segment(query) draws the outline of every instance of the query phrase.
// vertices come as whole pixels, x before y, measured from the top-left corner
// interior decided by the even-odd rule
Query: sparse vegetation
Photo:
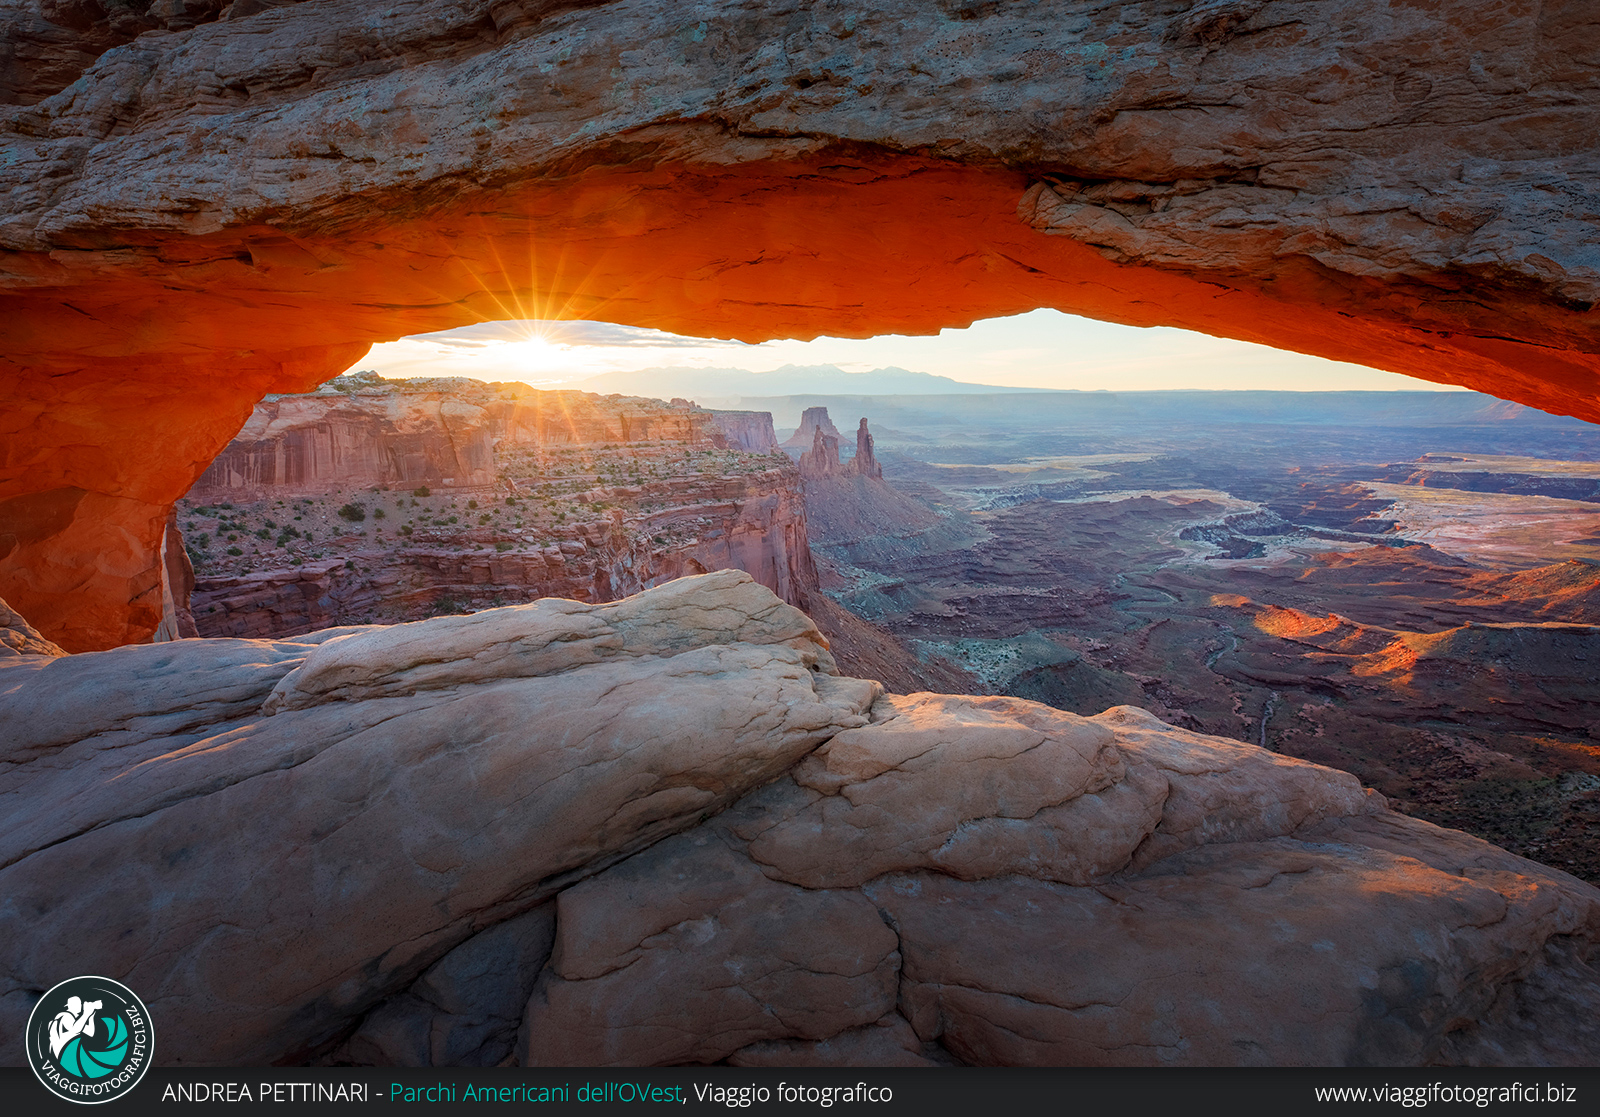
[[[360,522],[365,520],[366,516],[364,507],[351,501],[339,508],[337,513],[341,518],[351,522]]]

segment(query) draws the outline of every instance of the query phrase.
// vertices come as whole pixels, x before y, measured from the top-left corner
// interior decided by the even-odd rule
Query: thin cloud
[[[658,330],[594,321],[514,320],[482,323],[450,330],[412,336],[416,339],[457,348],[482,348],[497,342],[519,342],[537,339],[550,344],[583,347],[670,349],[681,348],[746,348],[744,342],[682,336]]]

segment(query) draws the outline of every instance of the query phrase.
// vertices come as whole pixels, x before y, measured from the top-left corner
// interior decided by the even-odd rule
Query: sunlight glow
[[[609,373],[657,369],[740,369],[760,374],[790,366],[832,365],[848,373],[893,367],[945,377],[964,383],[1051,390],[1257,389],[1288,391],[1367,390],[1461,390],[1374,369],[1171,328],[1135,328],[1081,318],[1050,310],[1038,310],[1012,317],[980,321],[965,329],[945,329],[935,336],[883,335],[867,339],[823,337],[810,341],[778,340],[752,345],[591,321],[519,320],[487,323],[379,344],[355,367],[394,377],[465,375],[486,380],[517,380],[543,387],[577,382]]]

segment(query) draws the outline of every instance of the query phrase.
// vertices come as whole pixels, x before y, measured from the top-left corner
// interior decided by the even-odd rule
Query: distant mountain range
[[[1005,387],[961,382],[946,377],[891,367],[851,373],[833,365],[803,366],[787,365],[765,373],[733,368],[660,367],[611,373],[554,386],[604,394],[616,393],[665,399],[679,396],[710,406],[735,406],[742,398],[797,395],[862,396],[1038,393],[1040,389]]]

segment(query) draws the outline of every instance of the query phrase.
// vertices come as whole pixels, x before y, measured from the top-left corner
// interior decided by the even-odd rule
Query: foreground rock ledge
[[[732,1063],[748,1065],[1115,1064],[1592,1064],[1600,1048],[1600,890],[1475,839],[1397,815],[1350,775],[1171,727],[1130,706],[1087,719],[1014,698],[885,695],[876,683],[839,677],[811,621],[739,572],[687,578],[603,607],[557,600],[407,625],[331,630],[288,641],[190,640],[62,657],[28,647],[0,660],[0,720],[7,728],[0,795],[0,1031],[14,1035],[42,991],[74,972],[100,972],[127,982],[148,1001],[172,1063],[243,1064],[315,1060],[410,1065]]]

